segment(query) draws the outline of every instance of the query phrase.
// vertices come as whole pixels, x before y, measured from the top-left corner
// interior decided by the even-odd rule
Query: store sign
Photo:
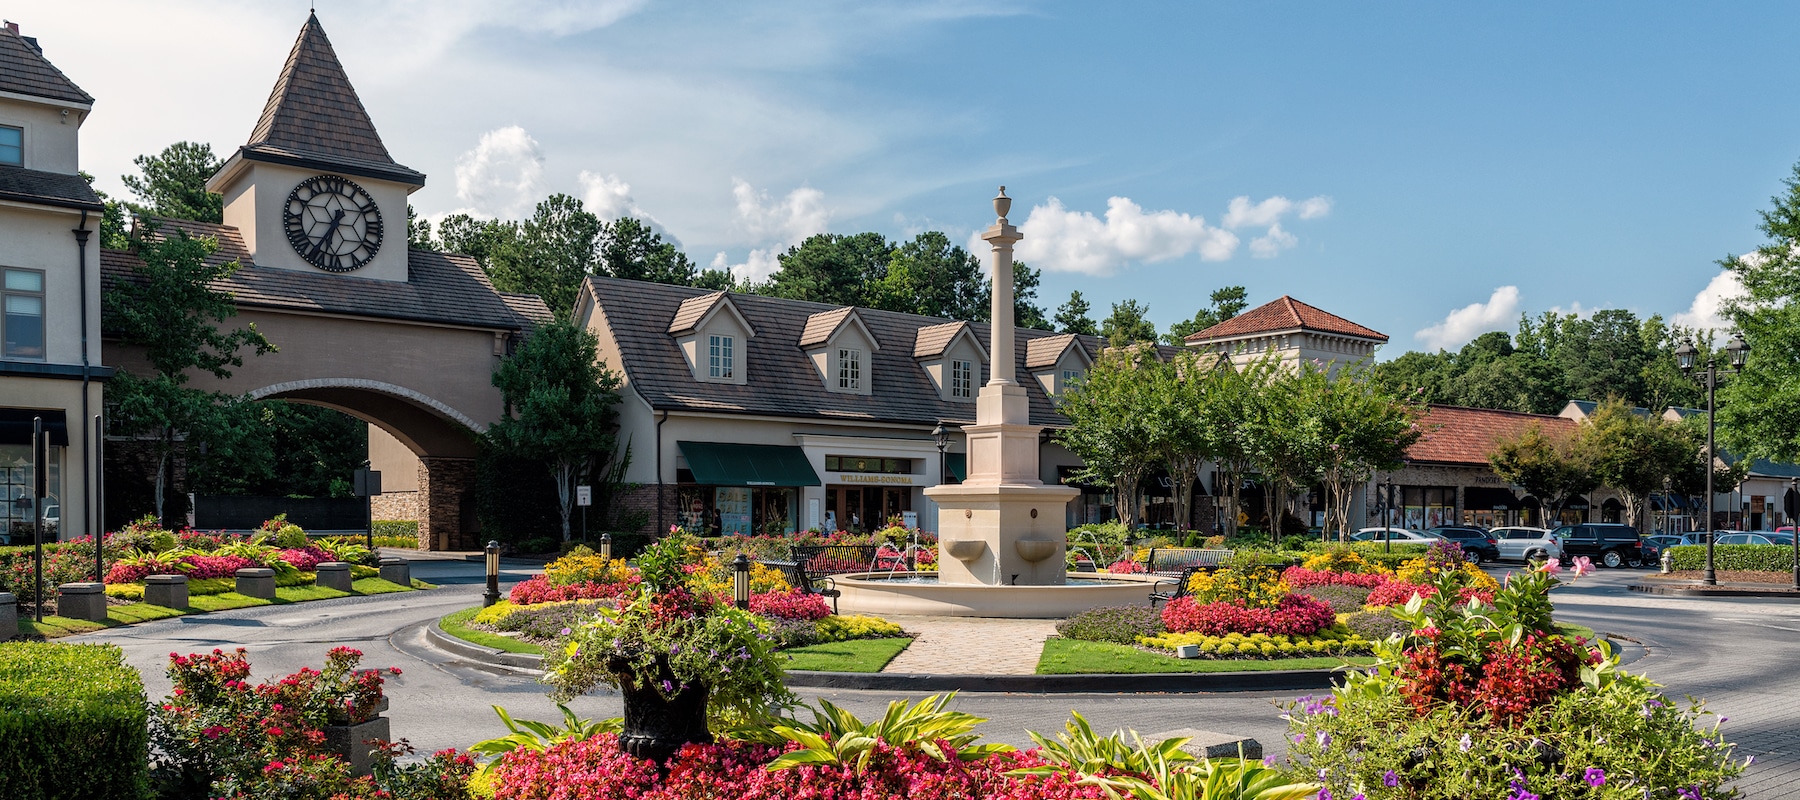
[[[833,482],[851,484],[876,484],[899,485],[910,485],[914,484],[913,475],[874,474],[858,473],[860,474],[841,474],[836,476]]]

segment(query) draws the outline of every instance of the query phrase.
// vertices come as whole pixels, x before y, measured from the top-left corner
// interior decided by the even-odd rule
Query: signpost
[[[592,503],[592,485],[577,485],[576,490],[576,505],[582,508],[582,537],[584,541],[588,530],[587,509]]]
[[[366,544],[372,553],[376,552],[373,537],[372,497],[381,493],[381,472],[366,468],[354,470],[353,477],[353,495],[365,497]]]

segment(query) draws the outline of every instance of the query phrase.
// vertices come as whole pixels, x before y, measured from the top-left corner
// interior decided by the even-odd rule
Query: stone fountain
[[[935,580],[900,581],[871,574],[838,577],[843,608],[868,613],[1025,617],[1062,617],[1088,607],[1147,602],[1149,576],[1069,576],[1066,566],[1067,534],[1064,509],[1079,490],[1040,481],[1040,426],[1030,424],[1027,389],[1017,381],[1013,284],[1013,245],[1024,237],[1006,218],[1012,202],[1003,185],[992,203],[998,219],[981,235],[992,247],[991,367],[989,379],[977,395],[976,424],[964,427],[967,446],[967,479],[961,484],[945,484],[924,489],[924,494],[938,504],[939,570]]]

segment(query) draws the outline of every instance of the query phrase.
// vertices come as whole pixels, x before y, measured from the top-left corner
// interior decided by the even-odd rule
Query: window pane
[[[839,471],[839,456],[825,456],[825,469],[828,471]]]
[[[0,126],[0,164],[15,166],[22,166],[22,129],[16,127]]]
[[[43,314],[43,299],[38,297],[7,295],[4,306],[4,353],[5,357],[40,359],[45,357],[45,336]]]
[[[5,289],[12,291],[43,292],[43,273],[34,271],[16,270],[7,270],[5,274]]]

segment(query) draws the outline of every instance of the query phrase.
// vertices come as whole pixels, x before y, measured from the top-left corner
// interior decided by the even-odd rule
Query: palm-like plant
[[[804,748],[787,753],[768,764],[771,771],[811,764],[834,766],[853,763],[861,773],[880,742],[892,746],[912,746],[943,762],[953,757],[969,762],[1014,749],[1004,744],[973,744],[980,737],[972,730],[986,719],[946,709],[955,694],[930,696],[914,704],[893,700],[881,719],[866,723],[844,709],[822,699],[813,711],[813,724],[792,720],[769,726],[761,736],[750,730],[741,733],[766,741],[794,741]]]
[[[581,741],[603,733],[616,733],[622,730],[622,720],[618,718],[596,720],[582,720],[565,705],[558,703],[557,707],[564,717],[561,728],[555,724],[529,720],[514,720],[503,707],[491,706],[510,732],[507,736],[484,740],[471,746],[468,752],[490,757],[478,769],[478,774],[485,774],[508,753],[520,749],[542,752],[551,746],[566,741]]]
[[[1127,743],[1123,731],[1099,736],[1078,712],[1053,742],[1034,732],[1029,733],[1041,749],[1038,756],[1047,764],[1007,772],[1010,777],[1042,777],[1072,773],[1080,783],[1098,786],[1114,799],[1128,797],[1134,800],[1308,800],[1320,789],[1316,784],[1294,782],[1281,771],[1250,759],[1196,759],[1181,748],[1190,740],[1181,736],[1147,744],[1134,730],[1129,733],[1132,743]]]

